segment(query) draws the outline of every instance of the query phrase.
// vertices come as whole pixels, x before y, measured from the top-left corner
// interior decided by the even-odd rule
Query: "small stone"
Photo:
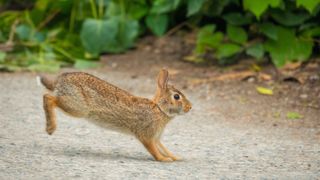
[[[310,81],[318,81],[320,79],[319,75],[312,75],[309,77]]]
[[[117,67],[117,63],[112,63],[111,66],[112,68],[116,68]]]
[[[308,97],[308,95],[306,94],[301,94],[300,97],[302,99],[307,99]]]
[[[134,79],[138,78],[138,75],[132,75],[131,78]]]
[[[154,52],[154,53],[159,54],[161,51],[159,49],[155,49]]]
[[[247,79],[247,82],[251,83],[255,82],[255,78],[253,77],[251,77]]]

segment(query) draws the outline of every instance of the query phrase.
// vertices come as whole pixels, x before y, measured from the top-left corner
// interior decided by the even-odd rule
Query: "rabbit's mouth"
[[[171,116],[182,115],[186,113],[182,108],[172,108],[170,109],[169,110],[169,114],[168,112],[169,116],[173,117]]]

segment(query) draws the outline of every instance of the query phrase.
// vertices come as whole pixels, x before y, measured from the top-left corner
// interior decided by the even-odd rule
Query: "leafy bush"
[[[0,67],[10,70],[25,69],[36,71],[57,71],[62,65],[73,64],[79,68],[94,67],[98,65],[96,61],[101,53],[121,53],[134,46],[134,43],[138,37],[150,32],[160,37],[170,28],[178,25],[183,22],[199,28],[195,48],[188,60],[195,62],[216,61],[221,64],[227,64],[235,61],[241,55],[248,55],[260,60],[267,56],[271,58],[272,63],[279,67],[289,62],[296,61],[307,61],[313,53],[317,51],[316,47],[320,33],[320,0],[266,0],[262,1],[252,0],[128,0],[32,0],[28,1],[16,0],[0,0]]]
[[[212,16],[218,18],[222,16],[223,22],[220,26],[220,32],[215,29],[213,25],[206,25],[199,30],[194,56],[188,60],[199,62],[206,61],[204,54],[210,54],[222,64],[232,62],[232,59],[238,55],[244,53],[257,59],[262,59],[264,55],[269,54],[273,63],[278,67],[280,67],[289,62],[298,61],[305,61],[309,59],[312,54],[313,50],[320,35],[320,23],[318,20],[320,17],[320,0],[314,0],[307,1],[299,0],[295,1],[291,0],[268,0],[264,1],[248,0],[243,0],[241,5],[240,1],[224,0],[226,1],[218,1],[225,5],[218,13],[214,12]],[[212,11],[217,7],[211,7],[209,0],[202,6],[208,8]],[[202,15],[202,11],[197,12]]]

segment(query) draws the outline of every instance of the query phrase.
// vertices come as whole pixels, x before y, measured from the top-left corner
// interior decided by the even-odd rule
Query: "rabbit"
[[[65,113],[74,117],[83,118],[88,120],[101,127],[121,132],[132,135],[137,138],[157,161],[169,162],[181,159],[174,155],[160,142],[160,138],[166,125],[177,115],[181,115],[189,112],[192,107],[190,102],[183,93],[173,86],[168,84],[169,75],[167,70],[161,69],[158,75],[157,82],[157,89],[153,99],[149,99],[135,96],[130,93],[92,75],[81,72],[76,72],[64,73],[60,75],[54,80],[48,78],[44,76],[40,76],[40,82],[50,91],[43,95],[43,104],[46,120],[46,131],[50,136],[56,129],[57,124],[54,109],[59,108]]]

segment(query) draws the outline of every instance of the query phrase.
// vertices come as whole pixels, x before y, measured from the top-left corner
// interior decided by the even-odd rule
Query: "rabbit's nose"
[[[185,113],[190,111],[192,107],[193,106],[187,105],[184,109],[184,111]]]

